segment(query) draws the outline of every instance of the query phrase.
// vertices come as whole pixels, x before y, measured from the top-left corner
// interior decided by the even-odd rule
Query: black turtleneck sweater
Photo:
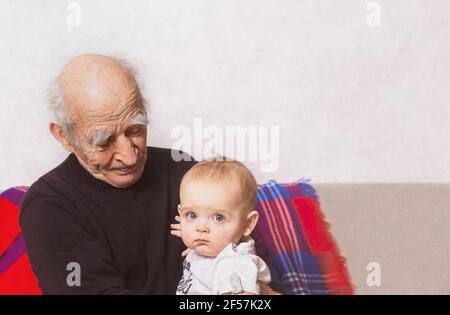
[[[130,187],[125,189],[115,188],[95,178],[80,165],[76,157],[72,154],[60,165],[37,180],[30,188],[21,204],[20,222],[32,268],[39,282],[44,294],[175,294],[177,285],[182,274],[182,260],[181,253],[185,246],[180,239],[170,234],[170,223],[173,223],[179,201],[179,187],[182,176],[195,162],[174,162],[169,149],[148,147],[148,156],[144,172],[139,181]],[[76,269],[66,267],[72,262],[78,263],[81,271],[81,286],[69,286],[66,280],[76,280],[73,273]]]

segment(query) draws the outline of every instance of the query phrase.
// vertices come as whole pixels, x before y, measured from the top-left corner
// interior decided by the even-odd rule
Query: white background
[[[81,53],[92,52],[126,57],[140,68],[151,111],[148,145],[169,147],[175,142],[169,135],[174,125],[192,126],[194,117],[201,117],[204,125],[280,126],[280,167],[274,173],[261,173],[256,163],[249,164],[260,183],[272,178],[284,183],[305,177],[317,183],[336,182],[450,182],[450,2],[446,0],[421,1],[417,0],[377,1],[381,7],[381,27],[370,27],[367,22],[369,0],[280,0],[274,1],[251,0],[77,1],[81,9],[81,26],[69,27],[67,21],[69,1],[0,1],[0,190],[17,185],[30,185],[40,176],[61,162],[67,154],[50,135],[47,127],[50,116],[45,99],[47,87],[68,60]]]

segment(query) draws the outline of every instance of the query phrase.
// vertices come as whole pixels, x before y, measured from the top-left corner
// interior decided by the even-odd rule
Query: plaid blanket
[[[15,187],[0,193],[0,295],[7,294],[41,294],[41,290],[33,273],[26,252],[24,240],[18,222],[19,208],[20,202],[28,188],[26,187]]]
[[[297,182],[289,184],[280,184],[272,180],[267,184],[259,185],[257,195],[257,210],[261,216],[252,236],[255,240],[257,254],[266,261],[271,271],[273,283],[287,294],[353,294],[354,292],[345,263],[345,259],[340,255],[339,250],[329,230],[329,224],[325,223],[316,191],[303,179]]]

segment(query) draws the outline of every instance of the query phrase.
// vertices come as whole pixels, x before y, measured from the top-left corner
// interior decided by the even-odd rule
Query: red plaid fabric
[[[321,211],[319,200],[313,187],[303,180],[290,184],[280,184],[272,180],[268,183],[258,187],[257,202],[257,209],[260,215],[260,219],[252,236],[255,240],[257,252],[269,265],[272,275],[272,282],[286,294],[353,294],[354,290],[345,263],[345,259],[340,255],[339,250]]]

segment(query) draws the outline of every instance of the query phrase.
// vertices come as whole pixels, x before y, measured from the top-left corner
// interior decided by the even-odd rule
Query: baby
[[[242,163],[232,160],[209,160],[200,162],[190,169],[183,177],[180,188],[180,203],[178,210],[181,219],[181,237],[185,245],[191,250],[183,263],[183,276],[177,287],[177,294],[260,294],[260,288],[257,281],[267,284],[271,281],[269,268],[261,258],[255,255],[255,248],[254,241],[249,236],[257,224],[258,218],[258,213],[255,209],[257,184],[252,174]]]

